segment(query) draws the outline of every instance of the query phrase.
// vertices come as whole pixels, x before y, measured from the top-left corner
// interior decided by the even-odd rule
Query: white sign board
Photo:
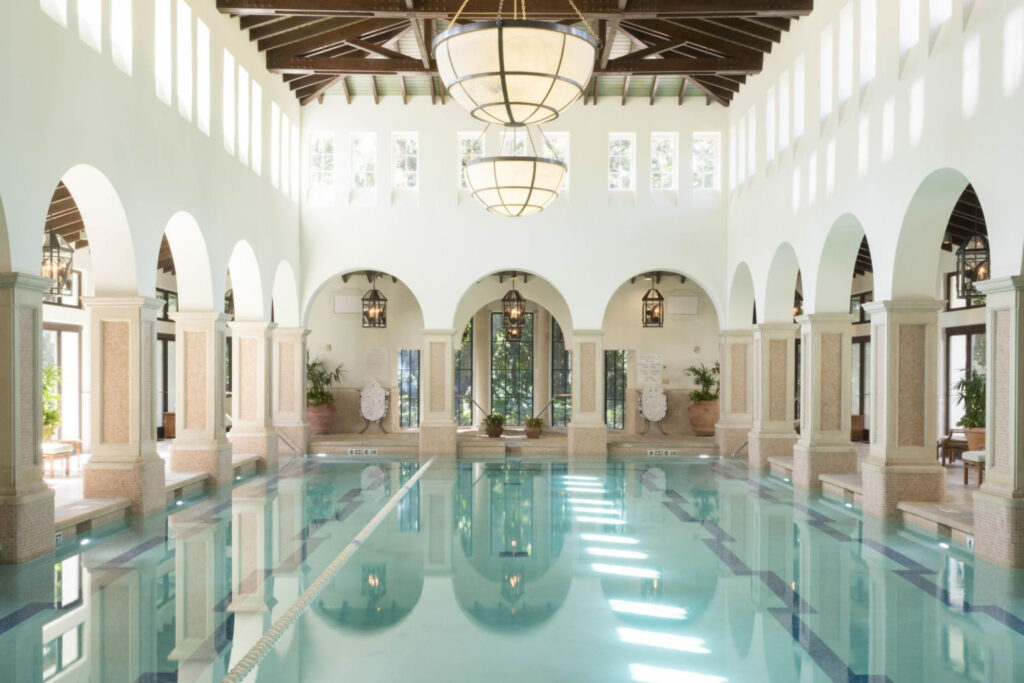
[[[334,314],[361,314],[362,310],[361,297],[357,295],[335,295],[334,300]]]
[[[671,296],[667,296],[666,307],[667,314],[672,315],[695,315],[699,314],[699,298],[696,296]]]
[[[363,361],[363,376],[365,380],[375,379],[383,386],[387,386],[389,381],[388,364],[388,351],[387,347],[372,347],[364,350]]]
[[[662,382],[663,358],[661,354],[637,354],[637,383],[639,387],[654,386],[660,386]]]

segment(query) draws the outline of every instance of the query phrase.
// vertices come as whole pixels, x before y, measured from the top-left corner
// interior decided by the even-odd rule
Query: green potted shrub
[[[964,416],[956,424],[964,429],[969,451],[984,451],[986,443],[986,378],[983,372],[975,371],[966,374],[954,386],[958,402],[964,409]]]
[[[688,409],[688,414],[691,425],[695,434],[699,436],[713,436],[715,425],[719,418],[719,396],[720,366],[717,361],[712,367],[708,367],[702,363],[698,366],[689,366],[684,373],[694,378],[698,388],[690,393],[691,404]]]
[[[306,371],[307,387],[306,397],[307,401],[307,418],[310,424],[310,433],[315,434],[329,434],[333,427],[335,413],[334,398],[331,387],[345,375],[341,363],[332,370],[321,360],[311,361],[307,353]]]
[[[44,440],[51,440],[62,423],[61,408],[61,397],[59,390],[61,379],[61,368],[56,365],[49,365],[43,369],[42,378],[43,436]]]
[[[484,429],[489,438],[499,438],[503,433],[503,429],[506,419],[504,415],[496,414],[490,414],[483,418]]]
[[[542,418],[536,417],[532,417],[525,420],[525,433],[527,438],[536,439],[542,435],[544,424]]]

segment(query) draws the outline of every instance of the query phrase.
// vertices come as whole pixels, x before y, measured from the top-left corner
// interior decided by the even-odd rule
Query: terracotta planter
[[[500,437],[503,433],[503,426],[497,425],[489,425],[485,427],[485,432],[489,438],[496,438]]]
[[[715,432],[715,425],[719,418],[719,403],[717,399],[713,401],[701,401],[691,404],[688,409],[689,420],[696,436],[713,436]]]
[[[543,427],[532,427],[526,426],[525,431],[526,437],[532,439],[539,439],[543,431]]]
[[[308,421],[310,425],[310,433],[314,435],[323,435],[332,433],[335,418],[336,410],[334,403],[328,403],[329,404],[311,405],[307,406],[306,412]]]
[[[985,449],[986,443],[986,432],[985,428],[966,428],[964,430],[967,442],[968,451],[981,451]]]

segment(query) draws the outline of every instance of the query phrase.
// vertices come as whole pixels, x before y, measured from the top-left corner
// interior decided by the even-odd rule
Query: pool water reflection
[[[0,681],[217,681],[228,671],[395,495],[402,497],[261,663],[251,681],[455,681],[632,681],[706,683],[721,681],[1024,681],[1024,609],[1020,574],[978,563],[962,548],[863,517],[845,504],[797,493],[777,478],[750,476],[743,465],[715,459],[614,463],[590,469],[559,463],[486,462],[431,465],[404,496],[399,490],[420,469],[418,463],[297,461],[276,476],[256,478],[105,535],[26,567],[0,569],[0,644],[6,657]]]

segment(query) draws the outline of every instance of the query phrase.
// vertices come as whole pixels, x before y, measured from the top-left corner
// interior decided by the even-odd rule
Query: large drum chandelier
[[[475,198],[491,212],[505,217],[523,217],[538,213],[559,194],[568,166],[556,158],[549,145],[550,156],[539,156],[528,131],[523,140],[517,134],[518,127],[506,127],[505,132],[512,131],[512,145],[507,144],[507,135],[503,137],[503,156],[477,158],[466,162],[463,171],[466,184]],[[532,154],[527,155],[527,143]]]
[[[581,96],[591,77],[600,43],[573,2],[569,1],[586,30],[548,21],[526,19],[525,3],[519,12],[518,0],[514,0],[513,19],[502,19],[500,3],[495,21],[480,21],[459,25],[457,21],[467,2],[462,4],[448,29],[435,37],[433,47],[440,79],[456,101],[480,121],[504,125],[534,125],[552,120]]]

